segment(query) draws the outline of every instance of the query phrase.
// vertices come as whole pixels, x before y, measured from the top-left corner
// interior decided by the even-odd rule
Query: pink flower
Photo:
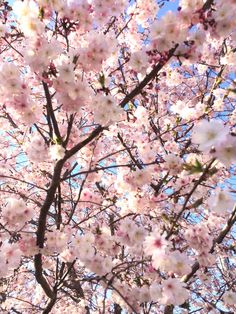
[[[236,138],[233,136],[229,135],[227,136],[216,144],[215,147],[215,151],[213,152],[213,156],[214,156],[222,162],[226,167],[230,167],[232,164],[236,162]]]
[[[169,278],[169,279],[162,281],[162,294],[161,303],[170,305],[171,304],[176,305],[180,305],[184,303],[188,298],[189,297],[189,293],[187,289],[185,289],[184,284],[180,282],[177,278]]]
[[[179,276],[182,276],[191,272],[191,263],[187,255],[178,251],[166,251],[165,253],[161,253],[153,254],[152,263],[152,264],[156,269],[160,269],[162,271],[170,272],[174,273]]]
[[[150,235],[146,237],[144,243],[143,242],[145,254],[150,255],[158,254],[164,252],[167,247],[169,246],[169,242],[166,240],[164,235],[160,235],[159,231],[158,230],[154,230]]]
[[[230,306],[235,305],[236,303],[236,293],[232,291],[226,291],[223,296],[223,299],[226,304]]]
[[[215,188],[215,193],[209,198],[208,202],[210,209],[217,213],[218,214],[223,214],[232,209],[235,203],[235,202],[230,194],[227,190],[223,190],[219,188]]]
[[[203,120],[197,124],[193,129],[192,137],[192,141],[194,144],[198,144],[200,149],[204,151],[209,151],[211,148],[224,140],[229,133],[229,129],[222,121],[216,120],[206,121],[208,120]]]
[[[34,213],[33,209],[25,204],[26,203],[22,200],[14,198],[9,198],[8,201],[7,205],[2,209],[2,216],[4,220],[5,221],[6,221],[8,225],[12,227],[16,227],[17,226],[19,228],[23,226],[28,221],[33,217]]]
[[[3,259],[8,266],[8,268],[13,269],[18,267],[20,263],[21,259],[21,254],[22,254],[18,246],[19,245],[15,243],[11,244],[6,242],[4,242],[0,248],[0,251],[1,259]]]

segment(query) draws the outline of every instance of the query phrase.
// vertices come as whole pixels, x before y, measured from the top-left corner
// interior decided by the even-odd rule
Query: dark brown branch
[[[186,197],[185,201],[181,210],[177,215],[169,231],[167,237],[166,235],[166,239],[169,239],[171,236],[175,227],[176,227],[178,221],[187,207],[187,205],[191,197],[199,185],[201,183],[206,179],[206,175],[208,172],[208,171],[214,162],[216,160],[213,158],[208,165],[204,170],[202,174],[199,178],[195,183],[193,187]]]
[[[164,310],[164,314],[173,314],[174,306],[172,305],[167,305]]]
[[[164,61],[160,61],[153,69],[143,80],[140,84],[123,99],[119,105],[122,107],[125,107],[125,105],[141,92],[144,87],[153,79],[155,78],[155,77],[158,73],[163,67],[171,58],[176,50],[178,46],[178,44],[176,44],[174,48],[170,49],[168,54],[165,60]],[[205,4],[203,5],[202,10],[205,11],[209,9],[214,2],[214,0],[207,0]]]
[[[66,159],[68,159],[78,152],[78,151],[90,142],[102,132],[105,128],[101,126],[100,126],[96,128],[86,139],[79,143],[71,149],[70,150],[66,152]]]
[[[60,181],[60,177],[62,168],[66,160],[65,158],[60,160],[56,163],[56,164],[50,187],[49,187],[45,201],[40,211],[39,221],[38,226],[37,233],[37,245],[41,248],[43,248],[44,240],[46,225],[46,219],[48,211],[54,199],[55,193]]]
[[[213,5],[214,1],[215,0],[207,0],[204,5],[203,4],[202,10],[205,11],[209,9],[211,9],[209,8]]]
[[[24,57],[22,53],[19,51],[13,46],[12,45],[5,37],[1,37],[10,47],[22,57]]]
[[[215,248],[216,244],[221,244],[223,241],[225,237],[229,232],[236,221],[236,205],[235,205],[231,215],[226,225],[215,240],[213,241],[214,245],[212,247],[210,251],[210,253],[213,253]]]
[[[160,61],[153,69],[143,80],[140,84],[123,99],[119,105],[119,106],[123,107],[136,96],[140,93],[145,86],[153,79],[155,78],[158,73],[163,67],[171,58],[176,50],[178,46],[178,44],[176,44],[176,46],[169,51],[168,55],[165,60],[166,61]]]
[[[35,271],[35,276],[37,281],[41,286],[46,294],[50,299],[54,299],[55,298],[55,294],[51,288],[47,281],[43,275],[42,258],[42,254],[37,254],[34,259]]]
[[[126,167],[130,168],[136,166],[136,163],[128,163],[126,164],[120,164],[107,166],[101,167],[103,166],[95,167],[94,169],[90,169],[86,170],[71,174],[72,175],[64,176],[62,177],[62,181],[67,180],[71,178],[85,174],[87,174],[101,171],[114,169],[117,168]],[[156,164],[155,160],[154,162],[143,164],[143,166],[147,166]],[[155,185],[151,184],[152,187],[154,188]]]
[[[51,184],[48,190],[46,198],[44,203],[40,211],[38,226],[36,234],[37,238],[37,244],[39,248],[43,248],[44,244],[45,235],[46,227],[46,221],[48,212],[52,203],[54,199],[55,193],[60,181],[60,179],[61,171],[65,161],[65,159],[63,159],[58,161],[54,169],[54,172]],[[37,281],[38,281],[49,298],[53,299],[55,298],[55,294],[44,277],[43,275],[42,258],[42,254],[40,253],[36,255],[35,256],[34,262],[35,268],[35,276]]]
[[[42,82],[46,98],[47,104],[47,110],[50,118],[52,122],[54,131],[57,138],[60,142],[61,144],[61,137],[57,121],[53,110],[52,101],[48,86],[43,80]]]
[[[75,117],[72,113],[70,116],[70,118],[68,122],[67,133],[66,138],[64,142],[64,147],[66,147],[69,141],[69,139],[71,132],[73,124],[74,118]]]
[[[118,138],[123,146],[125,148],[129,155],[131,159],[140,170],[144,168],[143,167],[138,160],[136,160],[132,153],[130,149],[126,144],[120,134],[118,132]]]
[[[50,312],[55,304],[56,302],[56,296],[50,300],[47,305],[43,312],[43,314],[47,314],[50,313]]]
[[[122,313],[122,309],[119,304],[115,303],[114,304],[114,314],[121,314]]]
[[[103,127],[99,127],[91,133],[85,140],[79,143],[73,148],[65,154],[65,157],[57,162],[55,166],[50,187],[49,186],[44,204],[41,208],[38,222],[38,226],[36,234],[37,238],[37,244],[39,248],[43,248],[44,244],[46,228],[46,223],[47,217],[50,207],[53,203],[56,191],[60,183],[60,179],[61,173],[63,166],[67,159],[74,155],[77,152],[96,137],[103,131]],[[40,253],[35,255],[34,261],[35,269],[35,275],[36,279],[43,289],[48,297],[53,300],[56,296],[56,288],[54,292],[43,275],[42,258],[42,254]],[[52,301],[49,305],[54,303]]]

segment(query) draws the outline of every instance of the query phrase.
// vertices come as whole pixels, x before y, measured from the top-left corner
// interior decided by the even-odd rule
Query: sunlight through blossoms
[[[75,314],[185,314],[189,313],[236,314],[236,208],[235,204],[236,152],[236,0],[16,0],[12,1],[0,1],[0,192],[0,314],[70,313]]]

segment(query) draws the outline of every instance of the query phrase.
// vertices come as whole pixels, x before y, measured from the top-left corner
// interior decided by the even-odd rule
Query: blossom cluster
[[[236,9],[236,0],[180,0],[175,11],[168,1],[144,0],[16,0],[12,5],[4,0],[0,4],[0,124],[1,128],[0,155],[0,313],[7,313],[131,313],[207,313],[236,312],[235,301],[235,231],[236,217],[235,210],[236,102],[235,91],[236,37],[234,13]]]

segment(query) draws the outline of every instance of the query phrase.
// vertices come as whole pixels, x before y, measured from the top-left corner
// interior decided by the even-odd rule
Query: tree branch
[[[54,131],[56,136],[61,143],[61,137],[57,121],[53,110],[52,101],[48,86],[43,80],[42,82],[46,98],[47,104],[47,110],[49,115],[49,119],[51,119],[53,126]]]
[[[46,228],[46,221],[48,212],[53,201],[55,196],[56,191],[60,183],[60,178],[62,169],[65,162],[72,156],[101,133],[104,130],[101,126],[96,129],[83,141],[79,143],[74,147],[70,150],[66,152],[65,157],[57,162],[55,166],[50,187],[48,189],[45,201],[40,211],[38,226],[36,234],[37,238],[36,242],[39,248],[43,248],[44,244]],[[36,279],[43,289],[48,297],[53,300],[56,296],[56,291],[53,291],[52,289],[43,275],[42,256],[43,254],[39,253],[35,255],[34,261],[35,271],[35,275]],[[48,304],[48,307],[51,303],[52,306],[53,302]]]
[[[231,215],[226,225],[222,230],[218,236],[213,242],[212,248],[210,249],[209,253],[213,253],[217,244],[221,244],[228,233],[236,222],[236,204]],[[200,266],[199,262],[195,262],[193,266],[192,267],[192,271],[188,274],[182,277],[181,281],[185,282],[187,283],[198,270],[199,270]]]
[[[120,102],[119,106],[123,107],[136,96],[140,93],[145,86],[151,81],[153,80],[158,73],[163,67],[171,58],[176,50],[178,46],[178,44],[176,44],[174,48],[170,49],[168,55],[164,61],[163,60],[158,63],[153,69],[143,80],[143,81]]]

